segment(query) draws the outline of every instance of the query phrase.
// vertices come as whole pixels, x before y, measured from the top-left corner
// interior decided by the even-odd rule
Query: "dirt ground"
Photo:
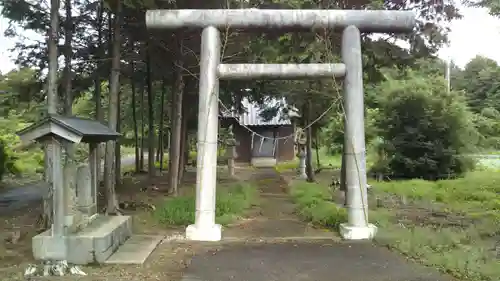
[[[258,204],[249,210],[245,216],[240,220],[225,227],[223,232],[224,240],[219,243],[206,243],[187,241],[165,241],[160,244],[143,266],[113,266],[109,265],[101,266],[89,266],[81,268],[89,275],[84,277],[65,276],[62,280],[117,280],[180,280],[183,271],[189,263],[192,255],[209,251],[215,253],[226,246],[235,243],[248,243],[265,240],[293,239],[303,237],[315,238],[335,237],[334,233],[314,227],[300,221],[294,214],[294,206],[286,192],[287,182],[281,178],[272,170],[262,172],[246,167],[242,167],[236,170],[239,181],[253,181],[259,189],[259,195]],[[152,180],[148,180],[145,175],[138,175],[125,178],[122,186],[117,190],[120,202],[130,206],[124,213],[134,217],[134,234],[159,234],[167,236],[179,236],[184,234],[184,227],[174,227],[162,225],[158,223],[148,205],[156,205],[164,200],[167,195],[164,191],[169,182],[165,176],[160,176]],[[28,209],[21,210],[1,218],[0,226],[4,230],[2,240],[0,244],[0,275],[3,280],[22,280],[24,269],[31,263],[35,263],[32,258],[31,247],[31,239],[37,232],[35,227],[36,219],[40,211],[40,206],[34,206]],[[188,171],[185,177],[185,181],[180,189],[180,194],[193,193],[196,178],[194,171]],[[219,182],[228,182],[236,180],[228,177],[222,170],[219,174]],[[15,236],[15,233],[20,233],[20,237],[11,243],[10,237]],[[37,278],[33,280],[59,280],[53,277],[46,278]],[[147,191],[139,191],[147,187]]]

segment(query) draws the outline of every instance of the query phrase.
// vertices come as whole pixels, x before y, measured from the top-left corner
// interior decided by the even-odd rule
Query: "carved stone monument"
[[[53,200],[54,223],[50,229],[32,238],[32,247],[34,256],[36,260],[64,261],[74,264],[86,264],[96,262],[103,262],[122,244],[131,236],[132,230],[131,218],[127,216],[107,216],[97,214],[97,204],[98,164],[97,151],[99,143],[119,138],[119,134],[105,126],[97,121],[81,118],[52,115],[43,120],[18,132],[22,142],[27,143],[35,141],[46,142],[57,145],[53,159],[52,167],[53,173],[49,178],[48,187],[51,192]],[[82,142],[89,144],[89,163],[83,163],[77,166],[66,156],[61,155],[62,149],[67,143],[77,144]]]

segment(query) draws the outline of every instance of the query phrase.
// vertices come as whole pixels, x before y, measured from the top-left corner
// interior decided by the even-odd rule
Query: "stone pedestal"
[[[299,161],[298,174],[299,178],[303,179],[307,179],[306,168],[306,156],[305,151],[301,148],[298,153]]]
[[[221,225],[217,224],[210,225],[204,226],[198,226],[194,224],[193,225],[189,225],[186,229],[186,239],[196,241],[220,241],[222,237],[222,229]]]
[[[128,216],[106,216],[97,214],[97,206],[96,189],[97,173],[92,173],[91,168],[86,163],[77,167],[70,165],[64,168],[65,218],[65,235],[53,235],[52,228],[34,237],[32,241],[33,257],[38,260],[63,260],[73,264],[104,263],[110,255],[132,235],[132,219]],[[91,162],[91,167],[96,167],[95,163]]]
[[[365,226],[354,226],[348,224],[348,223],[344,223],[340,225],[340,233],[342,238],[346,240],[368,240],[374,238],[377,232],[377,228],[374,224],[369,224]]]
[[[52,230],[48,230],[40,234],[33,237],[32,242],[33,255],[36,260],[64,260],[71,264],[75,264],[84,265],[92,263],[104,263],[117,249],[121,245],[132,235],[132,218],[129,216],[112,216],[96,215],[96,217],[84,228],[74,233],[64,236],[52,236]]]
[[[228,171],[230,176],[233,177],[235,176],[235,166],[236,150],[236,146],[237,142],[236,141],[233,137],[233,135],[231,132],[231,137],[228,141],[227,145],[228,145],[227,153],[228,161]]]

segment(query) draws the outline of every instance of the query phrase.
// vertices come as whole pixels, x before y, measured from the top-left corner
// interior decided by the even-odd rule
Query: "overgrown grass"
[[[496,171],[477,171],[467,174],[464,178],[433,182],[418,180],[373,183],[373,192],[370,196],[370,221],[380,227],[375,242],[396,250],[429,266],[435,267],[460,279],[474,281],[500,281],[500,268],[498,258],[500,254],[500,173]],[[345,211],[339,209],[329,201],[331,196],[327,186],[313,183],[295,182],[291,188],[291,194],[297,204],[298,213],[306,220],[322,226],[336,229],[339,223],[347,221]]]
[[[242,215],[244,211],[256,203],[257,195],[257,190],[255,186],[245,183],[236,183],[217,188],[216,211],[216,222],[224,225],[233,221]],[[194,222],[195,216],[195,195],[186,195],[168,199],[160,206],[156,209],[155,216],[161,223],[169,225],[176,225],[185,226]]]
[[[377,187],[376,192],[381,192],[405,196],[411,199],[425,201],[441,203],[445,204],[450,211],[470,214],[478,212],[483,213],[487,213],[493,211],[498,211],[498,219],[500,219],[500,171],[477,171],[468,173],[465,177],[451,180],[444,180],[433,182],[421,180],[397,181],[377,183]]]
[[[461,279],[477,281],[492,280],[500,280],[500,268],[498,258],[500,254],[500,173],[493,171],[478,171],[469,173],[466,177],[459,179],[428,182],[420,180],[380,183],[375,188],[376,195],[381,197],[385,194],[394,195],[404,198],[410,202],[402,205],[427,206],[427,219],[424,212],[418,221],[405,219],[403,212],[395,212],[389,207],[382,206],[374,210],[372,219],[381,227],[376,240],[380,243],[396,249],[407,255],[417,259],[428,265],[439,268]],[[413,215],[406,212],[408,217],[418,215],[421,211],[415,210]]]
[[[347,214],[344,208],[340,208],[334,203],[330,201],[331,195],[329,191],[321,185],[316,183],[310,183],[302,181],[297,181],[292,184],[290,191],[292,197],[297,206],[296,208],[298,215],[302,217],[305,220],[319,226],[330,228],[337,230],[340,223],[345,222],[347,218]]]

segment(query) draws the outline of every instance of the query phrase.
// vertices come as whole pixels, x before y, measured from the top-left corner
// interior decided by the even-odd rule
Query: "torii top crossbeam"
[[[187,9],[183,10],[147,10],[146,15],[146,24],[148,28],[174,29],[185,27],[194,27],[201,28],[212,26],[219,28],[235,28],[250,29],[254,28],[303,29],[325,28],[341,30],[351,25],[356,26],[361,32],[409,32],[414,28],[416,19],[414,12],[408,11],[366,10],[290,10],[254,9]]]

